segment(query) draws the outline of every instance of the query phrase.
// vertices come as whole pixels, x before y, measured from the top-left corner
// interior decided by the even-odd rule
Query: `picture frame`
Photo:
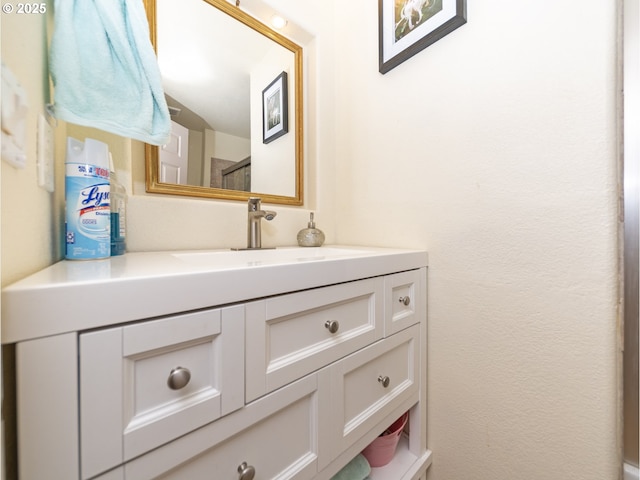
[[[287,73],[283,70],[262,92],[263,116],[263,143],[267,144],[282,136],[288,132],[288,82]]]
[[[378,4],[379,26],[379,72],[384,74],[461,26],[466,23],[466,0],[379,0]]]

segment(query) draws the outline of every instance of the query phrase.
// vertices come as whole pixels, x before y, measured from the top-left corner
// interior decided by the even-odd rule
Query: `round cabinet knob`
[[[183,388],[189,383],[191,376],[189,369],[182,367],[177,367],[172,369],[169,375],[167,382],[168,387],[173,390],[178,390]]]
[[[404,296],[399,298],[399,302],[407,306],[410,304],[411,300],[409,296]]]
[[[324,325],[329,331],[332,334],[337,332],[339,328],[339,322],[330,320],[327,320]]]
[[[388,376],[384,376],[380,375],[377,380],[384,388],[386,388],[388,387],[390,383],[390,379]]]
[[[239,480],[253,480],[253,479],[255,475],[255,469],[254,467],[249,465],[245,462],[244,462],[240,465],[239,465],[237,470],[239,474]]]

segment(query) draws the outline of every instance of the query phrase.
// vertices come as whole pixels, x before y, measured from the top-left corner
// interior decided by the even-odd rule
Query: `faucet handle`
[[[260,210],[261,206],[261,198],[259,197],[249,197],[248,202],[248,211],[250,212],[254,212]]]

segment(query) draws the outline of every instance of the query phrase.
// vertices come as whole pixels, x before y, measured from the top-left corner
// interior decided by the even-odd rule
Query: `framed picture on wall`
[[[379,70],[382,75],[422,50],[466,23],[466,0],[379,0],[378,8],[379,22]]]
[[[263,113],[263,143],[267,144],[278,138],[288,132],[288,102],[287,73],[283,71],[262,91]]]

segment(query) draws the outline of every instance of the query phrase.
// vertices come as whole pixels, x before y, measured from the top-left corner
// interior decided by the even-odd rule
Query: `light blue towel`
[[[156,56],[150,41],[149,28],[142,0],[54,0],[54,28],[50,52],[50,70],[55,89],[53,112],[56,117],[73,123],[97,128],[123,136],[137,139],[151,144],[160,145],[167,143],[171,127],[170,118],[162,86]]]
[[[366,458],[361,453],[355,457],[335,475],[330,480],[366,480],[371,472],[371,468]]]

